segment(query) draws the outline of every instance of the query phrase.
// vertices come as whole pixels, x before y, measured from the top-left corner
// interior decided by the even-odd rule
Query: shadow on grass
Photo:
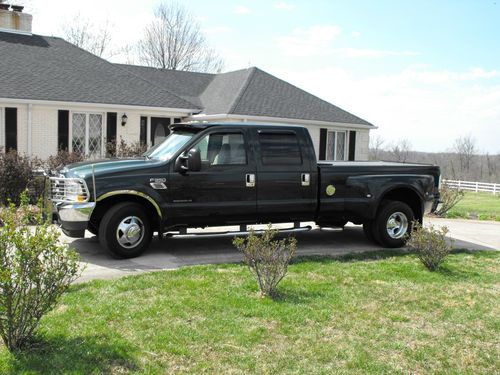
[[[63,336],[53,336],[47,337],[37,336],[26,349],[12,353],[11,373],[40,373],[44,374],[75,373],[126,373],[139,369],[130,351],[130,347],[125,341],[103,336],[89,336],[73,338],[67,338]]]
[[[275,294],[272,296],[272,300],[279,303],[304,304],[309,304],[312,300],[316,300],[324,297],[326,294],[316,291],[312,291],[300,290],[292,289],[284,287],[279,287]]]
[[[291,262],[291,264],[297,264],[305,262],[319,262],[321,263],[338,262],[374,261],[397,257],[402,257],[410,255],[415,255],[416,253],[408,249],[401,248],[397,249],[372,250],[361,252],[329,256],[324,255],[314,256],[299,256],[294,258]],[[491,252],[491,251],[470,250],[464,249],[456,249],[452,250],[451,254],[479,254]]]

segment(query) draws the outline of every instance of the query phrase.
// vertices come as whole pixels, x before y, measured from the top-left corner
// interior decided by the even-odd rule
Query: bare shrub
[[[423,227],[419,222],[414,222],[411,236],[407,242],[407,246],[416,253],[420,260],[428,270],[433,271],[437,270],[446,257],[448,256],[452,249],[452,245],[446,241],[446,234],[449,232],[447,227],[436,228],[431,225],[427,227]]]
[[[46,167],[51,171],[55,171],[67,165],[74,163],[79,162],[84,160],[84,156],[82,154],[73,152],[69,152],[65,150],[61,150],[55,155],[53,155],[48,158],[45,163]]]
[[[147,151],[147,145],[140,142],[127,143],[120,136],[120,142],[118,143],[115,141],[108,142],[107,147],[107,152],[109,157],[116,157],[120,158],[129,157],[135,157],[140,156]]]
[[[464,196],[464,192],[460,189],[451,187],[443,183],[440,189],[440,199],[442,203],[441,207],[434,213],[439,216],[443,216],[451,209],[462,200]]]
[[[276,288],[280,281],[283,279],[287,272],[289,262],[295,254],[297,241],[292,237],[280,240],[273,240],[279,231],[273,228],[269,225],[262,235],[257,235],[252,230],[247,238],[235,238],[233,241],[234,246],[243,253],[245,262],[256,277],[262,296],[274,296],[276,292]]]
[[[60,297],[68,288],[70,284],[79,274],[78,255],[66,246],[59,243],[59,231],[47,222],[42,220],[42,216],[32,212],[26,204],[28,198],[24,193],[20,208],[15,208],[14,204],[0,211],[0,334],[6,347],[11,351],[22,349],[29,342],[41,318],[54,307]],[[34,214],[38,225],[33,227],[28,225],[33,219]]]

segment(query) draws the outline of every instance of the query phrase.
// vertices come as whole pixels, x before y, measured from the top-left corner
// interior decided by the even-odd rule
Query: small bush
[[[67,165],[74,163],[79,162],[84,160],[84,156],[79,153],[69,152],[65,150],[60,150],[56,155],[52,155],[48,158],[44,164],[50,171],[55,171]]]
[[[5,153],[0,152],[0,205],[6,205],[11,202],[17,205],[20,203],[20,198],[21,194],[28,186],[33,177],[32,164],[29,158],[18,154],[15,150],[11,150]]]
[[[407,243],[408,247],[415,252],[425,267],[431,271],[436,271],[447,256],[448,256],[452,249],[452,245],[447,242],[446,237],[448,231],[448,227],[442,227],[438,229],[431,225],[424,227],[419,223],[415,221],[412,233]]]
[[[262,296],[274,296],[276,292],[276,288],[280,281],[283,279],[287,272],[289,262],[295,254],[296,250],[296,239],[291,237],[286,239],[278,240],[273,240],[278,232],[269,225],[262,235],[256,235],[252,230],[247,238],[235,238],[233,241],[234,246],[243,253],[245,262],[251,270],[256,276]]]
[[[443,216],[457,204],[464,196],[464,191],[457,188],[451,187],[443,183],[440,190],[440,198],[442,202],[442,205],[440,209],[435,211],[436,216]]]
[[[147,151],[147,146],[140,142],[136,142],[128,144],[120,136],[120,142],[112,141],[113,142],[108,142],[106,148],[108,157],[116,157],[120,158],[129,157],[135,157],[140,156]]]
[[[19,209],[12,204],[0,213],[0,334],[7,348],[11,351],[23,348],[29,341],[41,318],[54,307],[60,297],[67,289],[71,282],[75,280],[79,274],[78,254],[59,243],[59,233],[56,228],[43,221],[41,215],[32,212],[26,204],[28,197],[24,194]],[[35,218],[39,225],[35,226],[28,226],[29,222]]]

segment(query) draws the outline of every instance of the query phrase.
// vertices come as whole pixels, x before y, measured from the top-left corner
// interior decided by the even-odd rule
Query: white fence
[[[467,181],[455,180],[451,180],[443,179],[442,183],[454,188],[458,188],[462,190],[478,192],[487,192],[495,194],[500,192],[500,184],[493,183],[477,182]]]

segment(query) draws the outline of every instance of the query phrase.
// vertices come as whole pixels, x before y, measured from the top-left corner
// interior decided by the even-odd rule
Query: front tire
[[[414,218],[414,214],[411,208],[405,203],[398,201],[383,201],[381,205],[374,223],[373,234],[374,239],[384,247],[395,248],[401,247],[405,245],[408,236],[411,232]]]
[[[132,258],[141,255],[148,247],[151,241],[152,235],[151,223],[145,210],[141,205],[129,202],[124,202],[111,207],[106,213],[102,219],[99,226],[99,239],[101,246],[107,250],[113,256],[119,258]]]

